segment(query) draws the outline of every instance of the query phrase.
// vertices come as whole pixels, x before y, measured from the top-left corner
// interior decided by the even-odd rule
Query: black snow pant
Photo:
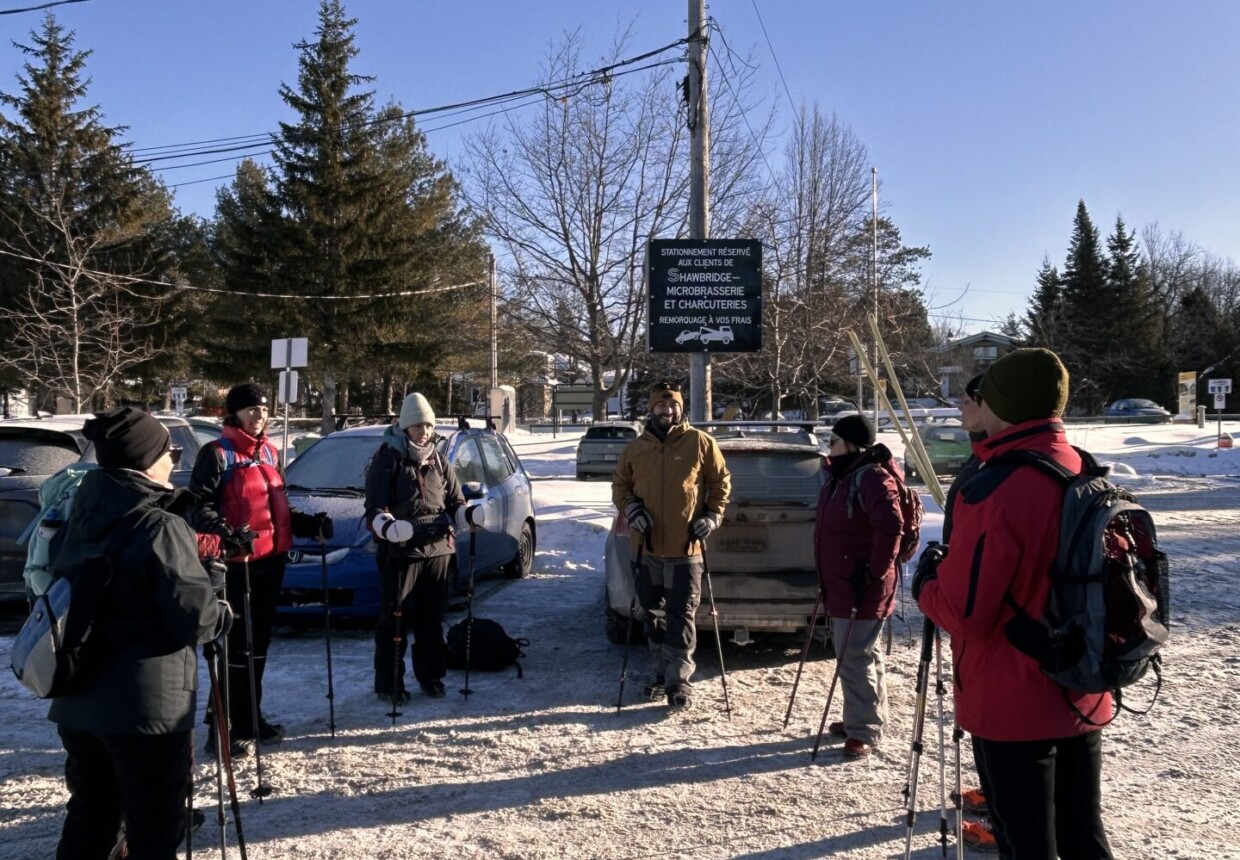
[[[994,741],[973,737],[973,752],[982,788],[997,832],[1001,858],[1014,860],[1113,860],[1101,817],[1101,730],[1061,739],[1030,741]]]
[[[166,734],[99,734],[60,726],[59,733],[67,756],[65,771],[69,797],[67,813],[56,855],[57,860],[105,860],[114,846],[122,819],[125,823],[130,860],[172,860],[185,833],[191,764],[191,735],[189,731]]]
[[[702,557],[661,558],[643,556],[640,569],[635,572],[635,591],[645,619],[645,629],[657,676],[662,677],[669,691],[688,684],[695,670],[693,656],[696,645],[695,615],[701,598],[701,583],[704,567]]]
[[[445,677],[448,652],[442,627],[450,592],[449,572],[450,554],[426,559],[394,560],[380,564],[381,608],[375,631],[374,690],[382,694],[404,689],[404,658],[409,632],[413,634],[412,659],[413,673],[419,684],[427,684]],[[401,612],[399,630],[395,613],[398,606]]]
[[[245,612],[245,564],[229,562],[226,583],[226,596],[235,616],[228,638],[227,700],[231,723],[231,739],[253,739],[257,736],[252,726],[249,666]],[[254,684],[261,723],[264,719],[261,713],[263,682],[276,614],[278,593],[281,587],[287,559],[286,553],[278,553],[249,563],[250,595],[254,673]]]

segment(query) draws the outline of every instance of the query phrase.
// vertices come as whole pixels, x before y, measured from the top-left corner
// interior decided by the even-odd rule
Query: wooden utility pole
[[[689,218],[689,239],[706,239],[710,237],[709,178],[709,114],[706,66],[707,50],[706,1],[702,0],[688,0],[689,71],[688,78],[688,127],[691,133],[691,160]],[[708,353],[692,353],[690,360],[690,422],[699,423],[712,418],[711,375],[710,357]]]
[[[490,403],[490,391],[498,388],[498,367],[497,344],[498,331],[497,320],[498,284],[496,260],[492,253],[490,257],[489,280],[490,308],[490,319],[489,324],[490,336],[489,377],[488,407]]]
[[[877,225],[878,201],[877,168],[872,166],[872,266],[873,314],[876,322],[879,318],[878,254],[878,236]],[[876,387],[873,393],[873,422],[877,428],[879,419],[878,414],[880,399],[879,391]],[[876,369],[880,366],[878,356],[878,344],[876,340],[873,347],[874,356],[873,365]]]

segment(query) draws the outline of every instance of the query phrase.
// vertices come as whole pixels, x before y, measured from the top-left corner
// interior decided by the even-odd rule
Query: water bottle
[[[52,507],[40,522],[38,528],[39,537],[44,540],[50,542],[65,523],[58,507]]]

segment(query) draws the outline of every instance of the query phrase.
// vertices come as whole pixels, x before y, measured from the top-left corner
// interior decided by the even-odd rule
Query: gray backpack
[[[1041,618],[1031,618],[1009,594],[1006,601],[1016,612],[1004,630],[1015,648],[1037,660],[1045,673],[1065,689],[1085,693],[1113,693],[1117,707],[1140,714],[1122,703],[1122,691],[1152,670],[1157,680],[1155,700],[1161,687],[1161,647],[1169,636],[1169,571],[1167,557],[1158,547],[1154,521],[1133,495],[1113,484],[1090,453],[1078,449],[1084,464],[1079,475],[1046,456],[1032,451],[1008,452],[986,463],[986,470],[1005,464],[1034,467],[1056,480],[1065,490],[1057,556],[1049,573],[1053,583]],[[1087,723],[1098,724],[1078,712]]]

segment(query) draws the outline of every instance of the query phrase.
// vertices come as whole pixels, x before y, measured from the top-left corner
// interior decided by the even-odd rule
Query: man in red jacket
[[[948,554],[937,567],[920,564],[912,592],[924,614],[951,635],[955,679],[954,694],[959,725],[973,735],[974,758],[1004,858],[1108,860],[1112,857],[1102,822],[1100,801],[1101,733],[1093,723],[1105,722],[1112,712],[1110,695],[1068,692],[1045,675],[1035,660],[1016,649],[1005,636],[1005,625],[1013,616],[1012,600],[1033,618],[1041,618],[1051,585],[1049,574],[1058,546],[1064,492],[1052,479],[1035,469],[988,463],[1006,451],[1039,451],[1076,472],[1083,466],[1079,454],[1069,445],[1060,419],[1068,398],[1068,373],[1055,353],[1042,349],[1019,349],[999,359],[985,372],[979,388],[981,421],[988,436],[973,447],[983,466],[955,497],[952,512],[954,527]]]

